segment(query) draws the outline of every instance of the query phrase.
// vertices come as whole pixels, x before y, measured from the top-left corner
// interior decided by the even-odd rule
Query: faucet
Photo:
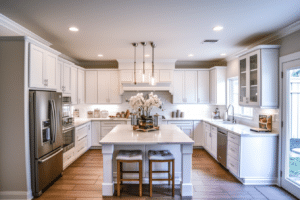
[[[227,115],[227,121],[231,121],[229,120],[228,119],[228,112],[230,108],[231,106],[232,108],[232,112],[233,116],[232,119],[232,123],[235,123],[234,114],[234,106],[231,104],[230,103],[226,111]]]

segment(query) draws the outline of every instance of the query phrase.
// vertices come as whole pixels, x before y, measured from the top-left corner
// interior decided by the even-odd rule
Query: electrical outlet
[[[279,114],[277,113],[278,114],[273,114],[272,119],[273,122],[278,122],[279,120]]]

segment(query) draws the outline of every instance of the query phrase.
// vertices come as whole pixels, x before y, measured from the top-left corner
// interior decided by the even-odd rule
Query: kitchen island
[[[143,154],[143,184],[149,184],[148,174],[149,172],[148,165],[148,150],[168,150],[175,156],[175,184],[181,184],[181,196],[193,196],[193,188],[191,180],[192,170],[192,161],[193,145],[194,141],[175,125],[161,125],[158,131],[147,132],[133,131],[132,126],[130,125],[118,125],[99,142],[102,144],[103,164],[103,172],[102,195],[105,196],[113,196],[114,190],[114,181],[116,181],[117,171],[116,160],[116,156],[119,150],[142,150]],[[168,166],[166,163],[155,163],[153,166],[153,170],[166,170]],[[126,170],[137,171],[138,169],[137,165],[130,163],[124,163],[123,168]],[[124,178],[134,177],[136,178],[139,174],[125,174]],[[166,174],[155,174],[157,178],[164,178]],[[165,181],[156,181],[152,184],[161,184],[168,183]]]

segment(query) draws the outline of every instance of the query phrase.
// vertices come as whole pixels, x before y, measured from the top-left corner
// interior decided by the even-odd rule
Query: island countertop
[[[195,142],[175,125],[160,125],[160,130],[148,132],[134,131],[131,125],[118,125],[100,141],[100,144],[127,144],[125,145],[132,144],[187,144],[192,144]]]

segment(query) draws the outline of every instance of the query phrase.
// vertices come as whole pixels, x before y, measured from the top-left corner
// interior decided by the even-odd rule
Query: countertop
[[[108,120],[117,121],[128,121],[132,119],[128,118],[112,118],[114,119],[108,118],[74,118],[74,126],[77,127],[84,124],[89,122],[92,121],[110,121]]]
[[[195,142],[175,125],[160,125],[160,130],[156,131],[148,132],[134,131],[131,125],[118,125],[100,141],[100,144],[122,144],[126,145],[131,144],[192,144]]]

